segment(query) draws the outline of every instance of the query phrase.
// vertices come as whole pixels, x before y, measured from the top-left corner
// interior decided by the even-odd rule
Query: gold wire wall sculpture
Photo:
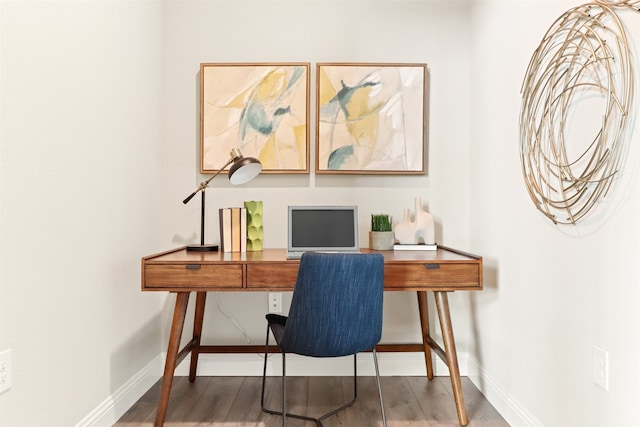
[[[600,198],[605,196],[622,164],[625,151],[623,141],[634,89],[633,71],[626,33],[614,7],[630,7],[639,1],[625,1],[617,2],[597,1],[571,9],[558,18],[549,29],[531,58],[522,87],[522,99],[520,119],[520,151],[522,171],[529,195],[538,209],[556,224],[574,224],[590,212]],[[580,114],[580,106],[602,116],[595,120],[585,120]]]

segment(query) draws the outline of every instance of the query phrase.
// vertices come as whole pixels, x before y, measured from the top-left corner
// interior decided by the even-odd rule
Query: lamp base
[[[186,250],[188,251],[201,252],[218,251],[218,245],[210,245],[204,244],[206,245],[198,244],[193,244],[191,245],[187,245]]]

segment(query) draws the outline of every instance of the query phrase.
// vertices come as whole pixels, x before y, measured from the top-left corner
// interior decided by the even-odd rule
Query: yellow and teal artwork
[[[425,174],[426,115],[427,64],[409,64],[321,63],[316,66],[316,118],[316,172],[330,174],[350,173],[359,174]]]
[[[254,63],[248,64],[226,63],[204,63],[200,65],[201,143],[201,173],[214,173],[225,165],[232,148],[240,149],[244,156],[254,157],[260,160],[263,166],[263,173],[309,173],[309,63],[278,63],[274,64]]]

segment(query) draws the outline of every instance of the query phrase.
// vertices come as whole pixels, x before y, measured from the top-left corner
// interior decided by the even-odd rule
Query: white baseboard
[[[202,376],[261,376],[263,369],[263,354],[200,354],[197,375]],[[287,371],[290,376],[348,376],[353,374],[353,357],[329,358],[314,358],[290,355],[287,358]],[[378,362],[381,376],[415,376],[426,375],[426,367],[423,353],[408,353],[378,352]],[[357,359],[358,375],[370,376],[375,374],[371,353],[360,353]],[[267,375],[281,375],[281,355],[276,353],[269,356]],[[438,358],[434,356],[434,375],[449,375],[447,366]],[[180,376],[187,376],[189,371],[189,359],[185,358],[181,364],[176,368],[175,375]],[[466,376],[467,372],[467,354],[458,354],[458,358],[461,375]]]
[[[544,427],[544,425],[534,416],[516,399],[509,393],[481,367],[479,362],[474,357],[469,357],[468,362],[468,377],[492,405],[512,427]]]
[[[110,427],[142,396],[155,384],[162,375],[164,363],[162,355],[158,355],[135,375],[108,397],[90,413],[79,422],[74,427]]]

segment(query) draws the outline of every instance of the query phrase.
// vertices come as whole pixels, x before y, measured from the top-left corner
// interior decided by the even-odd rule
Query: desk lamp
[[[262,164],[256,158],[248,157],[244,157],[238,149],[232,149],[230,153],[230,160],[211,177],[205,181],[201,182],[197,189],[193,193],[183,200],[183,204],[187,204],[199,191],[201,194],[201,244],[187,245],[187,251],[197,251],[201,252],[214,251],[218,250],[218,245],[205,245],[204,241],[205,229],[205,190],[210,182],[224,170],[228,166],[232,164],[228,174],[230,182],[234,185],[238,185],[246,183],[256,177],[262,171]]]

